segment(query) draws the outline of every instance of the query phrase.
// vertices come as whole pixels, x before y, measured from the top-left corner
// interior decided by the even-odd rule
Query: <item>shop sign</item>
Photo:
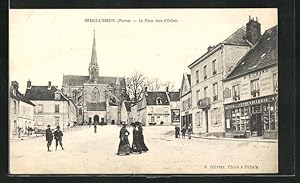
[[[224,99],[232,97],[231,96],[231,91],[227,86],[223,92],[223,95]]]
[[[259,70],[261,71],[254,72],[248,75],[244,76],[244,79],[251,79],[255,78],[260,75],[264,73],[268,72],[268,69],[263,69],[265,70]]]
[[[178,109],[171,109],[171,118],[173,122],[179,122],[180,120],[180,110]]]
[[[234,104],[225,105],[225,109],[237,108],[247,106],[259,104],[271,102],[277,100],[277,95],[275,96],[269,97],[253,100],[242,102]]]

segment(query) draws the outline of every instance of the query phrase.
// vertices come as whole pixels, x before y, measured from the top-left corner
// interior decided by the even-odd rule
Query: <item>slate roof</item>
[[[25,96],[27,98],[30,100],[55,100],[55,92],[59,90],[56,87],[52,86],[51,86],[50,90],[48,90],[48,86],[32,86],[31,89],[26,89]],[[60,101],[67,101],[67,99],[65,97],[61,96],[60,99]]]
[[[213,47],[211,50],[206,52],[192,63],[188,66],[189,68],[193,66],[196,63],[200,61],[210,54],[214,52],[211,51],[213,50],[217,47],[218,47],[222,44],[229,45],[246,46],[250,46],[250,45],[246,40],[246,28],[247,27],[243,26],[242,27],[238,29],[232,34],[223,41],[214,46]]]
[[[168,92],[168,93],[170,100],[170,101],[175,102],[180,101],[180,93],[178,92]]]
[[[238,64],[227,77],[226,79],[230,79],[234,77],[255,71],[278,63],[278,26],[275,26],[271,28],[265,31],[265,32],[260,39],[256,46],[247,53],[238,63]]]
[[[169,103],[166,92],[147,92],[148,96],[147,94],[146,99],[147,105],[169,105]],[[156,104],[156,100],[158,97],[161,98],[162,102],[162,104]]]
[[[221,43],[225,44],[232,45],[247,46],[250,46],[248,42],[246,40],[246,28],[247,27],[243,26],[240,28],[235,32],[227,38]]]
[[[106,111],[106,103],[104,102],[99,102],[95,103],[89,103],[85,104],[87,105],[87,111]]]
[[[85,83],[88,83],[89,77],[89,76],[70,75],[69,75],[64,75],[63,78],[63,86],[81,86]],[[102,84],[115,85],[116,82],[118,77],[102,76],[100,76],[98,81],[97,84]],[[120,84],[123,86],[125,86],[125,78],[123,77],[119,77]]]
[[[36,105],[31,102],[31,101],[18,91],[16,91],[16,95],[12,95],[14,94],[11,92],[10,93],[10,97],[14,98],[30,105],[31,105],[35,106]]]
[[[127,112],[131,112],[131,102],[129,101],[124,101],[124,104]]]

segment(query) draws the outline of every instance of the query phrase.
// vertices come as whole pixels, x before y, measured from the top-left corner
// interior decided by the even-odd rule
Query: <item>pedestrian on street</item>
[[[94,133],[97,133],[97,125],[95,121],[94,126]]]
[[[135,123],[131,123],[131,124],[133,127],[133,139],[131,151],[132,153],[134,152],[138,152],[140,154],[142,153],[142,149],[140,143],[140,139],[138,129]]]
[[[63,134],[61,130],[60,131],[60,126],[57,126],[57,129],[54,133],[54,137],[56,141],[56,149],[57,151],[57,147],[59,143],[62,149],[63,150],[64,150],[62,142],[62,138]]]
[[[68,130],[70,130],[70,122],[68,122],[67,129]]]
[[[46,134],[47,148],[48,152],[51,152],[50,147],[52,143],[53,137],[52,130],[51,132],[50,125],[47,125]]]
[[[143,152],[147,152],[149,150],[145,144],[144,140],[143,129],[142,124],[138,121],[135,122],[138,129],[139,142],[141,147],[141,149]]]
[[[129,142],[128,137],[130,133],[129,132],[126,128],[126,123],[124,122],[120,123],[122,124],[122,128],[120,130],[119,136],[120,142],[118,148],[117,156],[118,155],[129,155],[131,150],[130,147],[130,146]]]
[[[188,134],[188,138],[191,139],[192,129],[191,123],[190,125],[189,123],[187,130]]]
[[[185,139],[186,127],[187,126],[183,126],[181,131],[182,133],[182,138]]]
[[[175,127],[175,138],[180,138],[180,128],[177,124]]]
[[[18,134],[18,138],[22,137],[21,136],[21,132],[24,130],[22,128],[18,126],[17,128]]]

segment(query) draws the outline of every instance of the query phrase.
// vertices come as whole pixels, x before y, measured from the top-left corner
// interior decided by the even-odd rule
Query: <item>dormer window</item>
[[[55,93],[55,100],[60,100],[61,95],[59,93]]]
[[[162,101],[160,97],[159,96],[156,100],[156,104],[159,105],[163,104],[162,103]]]

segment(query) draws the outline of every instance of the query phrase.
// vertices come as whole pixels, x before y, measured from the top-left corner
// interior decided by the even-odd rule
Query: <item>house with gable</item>
[[[20,131],[20,135],[28,135],[28,129],[29,127],[33,129],[34,127],[34,108],[35,104],[18,91],[19,85],[17,81],[12,81],[11,84],[9,92],[9,131],[10,137],[13,137],[18,135],[18,130]]]
[[[226,136],[230,137],[234,136],[259,137],[276,139],[278,135],[278,26],[274,26],[274,27],[267,29],[261,37],[256,45],[240,60],[236,66],[223,81],[224,83],[224,97],[225,119],[225,128]]]
[[[31,81],[27,81],[27,86],[25,94],[25,97],[32,101],[35,105],[34,112],[34,117],[36,132],[46,129],[47,125],[51,125],[53,129],[57,126],[60,126],[62,130],[66,130],[68,123],[72,124],[77,123],[76,112],[76,108],[75,104],[62,93],[56,86],[52,86],[50,81],[48,82],[48,86],[35,86],[31,85]]]
[[[191,83],[191,75],[186,73],[183,74],[183,75],[180,92],[180,108],[181,124],[180,122],[181,128],[187,126],[191,124],[193,129],[193,125],[192,120],[193,120],[192,115],[192,102]]]

